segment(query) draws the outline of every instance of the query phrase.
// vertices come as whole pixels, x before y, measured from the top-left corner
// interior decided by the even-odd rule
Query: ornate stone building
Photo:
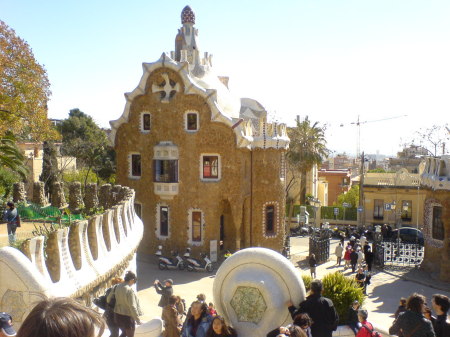
[[[182,25],[175,39],[175,51],[168,54],[164,53],[155,63],[143,63],[143,75],[136,89],[125,95],[127,100],[123,114],[118,120],[111,122],[112,129],[110,136],[117,154],[117,179],[119,184],[128,186],[136,190],[136,208],[145,223],[144,237],[140,247],[141,252],[153,254],[160,243],[166,249],[177,249],[181,252],[188,247],[204,252],[214,251],[222,241],[222,248],[233,250],[251,246],[262,246],[281,251],[283,246],[285,202],[284,198],[285,178],[284,155],[289,143],[285,125],[267,123],[267,111],[254,99],[233,97],[227,86],[229,78],[217,76],[212,66],[212,57],[207,52],[200,54],[194,12],[187,5],[181,13]]]
[[[421,176],[421,187],[426,193],[426,197],[424,205],[424,226],[423,230],[425,239],[425,256],[422,264],[423,268],[435,274],[443,281],[450,281],[450,156],[436,157],[438,158],[431,157],[426,159]]]

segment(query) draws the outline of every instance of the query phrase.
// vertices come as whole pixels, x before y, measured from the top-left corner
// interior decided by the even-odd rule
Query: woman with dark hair
[[[400,314],[389,329],[389,334],[401,336],[420,337],[434,337],[435,335],[432,324],[429,320],[425,318],[423,314],[426,302],[426,298],[422,295],[414,292],[407,300],[407,311]]]
[[[306,333],[305,332],[301,327],[294,325],[290,325],[290,326],[278,328],[268,333],[266,337],[307,337]]]
[[[207,313],[208,305],[204,302],[199,301],[195,301],[191,304],[190,313],[191,311],[191,316],[187,318],[184,324],[182,331],[182,337],[205,337],[208,330],[210,326],[212,320],[211,316]]]
[[[16,230],[20,225],[20,218],[18,212],[19,211],[15,208],[15,204],[12,202],[8,202],[7,205],[8,209],[4,212],[3,216],[3,220],[7,222],[7,228],[9,243],[11,246],[16,240],[16,235],[15,237]]]
[[[137,279],[136,275],[131,271],[127,271],[124,278],[124,282],[117,285],[109,294],[107,298],[108,304],[115,298],[114,313],[114,320],[116,324],[122,332],[121,337],[134,337],[135,329],[135,324],[141,324],[139,317],[142,313],[138,299],[136,294],[132,287],[136,283]]]
[[[162,317],[161,317],[164,322],[164,326],[165,330],[163,334],[164,337],[179,337],[180,335],[182,325],[178,313],[176,306],[177,300],[177,296],[171,295],[169,298],[168,303],[163,309],[162,313]]]
[[[107,304],[104,312],[103,317],[105,320],[107,324],[108,328],[110,332],[110,337],[118,337],[119,335],[119,328],[116,324],[114,320],[114,306],[110,305]],[[116,285],[121,283],[125,280],[119,277],[114,277],[111,282],[111,287],[106,290],[105,294],[106,298],[107,298],[110,292],[114,290]]]
[[[312,337],[311,330],[310,328],[313,323],[312,319],[310,317],[307,313],[300,313],[295,316],[293,320],[293,324],[302,328],[308,337]]]
[[[31,311],[22,324],[17,334],[17,337],[98,337],[102,336],[105,329],[105,322],[98,313],[70,298],[54,298],[39,302]]]
[[[224,318],[220,316],[215,316],[211,323],[211,324],[206,334],[206,337],[237,337],[235,330],[226,324]]]

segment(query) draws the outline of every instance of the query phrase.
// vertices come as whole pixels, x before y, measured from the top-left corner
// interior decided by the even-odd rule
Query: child
[[[360,327],[359,324],[358,315],[358,311],[360,306],[358,301],[356,300],[355,300],[350,307],[348,313],[348,324],[349,326],[355,334],[356,335],[357,334]]]
[[[397,319],[400,314],[401,313],[406,311],[406,298],[402,297],[400,300],[399,305],[396,312],[395,313],[395,319]]]
[[[208,306],[208,310],[209,314],[213,317],[217,315],[217,311],[215,310],[214,305],[211,301]]]

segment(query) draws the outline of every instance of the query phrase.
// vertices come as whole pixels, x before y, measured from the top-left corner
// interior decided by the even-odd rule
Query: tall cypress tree
[[[51,196],[51,187],[55,181],[58,181],[59,174],[57,156],[57,150],[55,145],[53,141],[45,141],[43,144],[43,163],[42,172],[39,178],[40,181],[44,182],[45,186],[45,191],[48,196]]]

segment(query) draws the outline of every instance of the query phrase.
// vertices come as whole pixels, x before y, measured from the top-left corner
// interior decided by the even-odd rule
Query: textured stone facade
[[[13,183],[13,202],[16,203],[26,202],[26,192],[25,187],[23,182]]]
[[[69,186],[69,208],[71,212],[76,214],[81,212],[81,209],[83,209],[84,205],[81,188],[81,183],[79,182],[72,182]]]
[[[109,208],[113,205],[112,200],[112,186],[109,184],[105,184],[100,187],[100,190],[98,195],[99,205],[105,209]]]
[[[41,206],[46,206],[49,204],[48,200],[45,195],[45,186],[43,182],[39,181],[33,183],[33,192],[32,199],[33,203],[34,203]]]
[[[86,186],[85,191],[84,200],[85,208],[88,212],[93,209],[97,208],[99,206],[99,202],[97,194],[98,187],[97,189],[97,184],[93,183],[91,183]]]
[[[424,205],[423,232],[425,239],[425,254],[422,268],[436,275],[440,280],[450,282],[450,169],[450,156],[446,156],[426,158],[421,165],[421,189],[426,192],[426,197]]]
[[[67,205],[64,192],[63,183],[61,182],[54,182],[52,188],[52,195],[51,193],[52,199],[52,206],[60,208],[64,208],[68,206]]]
[[[192,248],[194,252],[209,252],[211,240],[223,241],[223,248],[232,251],[251,246],[263,246],[281,252],[285,233],[284,218],[285,207],[284,192],[285,187],[282,158],[289,142],[284,125],[266,123],[266,112],[257,102],[249,99],[236,106],[225,86],[204,75],[210,71],[209,59],[199,60],[199,53],[196,48],[180,51],[181,63],[164,56],[157,62],[144,65],[144,73],[138,88],[127,95],[127,102],[124,114],[119,120],[112,122],[111,139],[115,147],[117,157],[117,182],[136,190],[136,200],[144,225],[144,237],[140,247],[141,252],[153,254],[159,244],[166,250]],[[189,74],[218,86],[217,92],[207,85],[205,90],[198,89]],[[212,171],[206,158],[217,158],[218,165],[214,170],[214,178],[204,178]],[[170,162],[178,167],[170,178],[164,165]],[[252,109],[259,109],[253,119],[242,116],[242,112],[252,115]],[[193,23],[185,23],[179,34],[189,31]],[[192,116],[196,122],[192,128],[188,122]],[[167,180],[156,178],[159,174]]]

